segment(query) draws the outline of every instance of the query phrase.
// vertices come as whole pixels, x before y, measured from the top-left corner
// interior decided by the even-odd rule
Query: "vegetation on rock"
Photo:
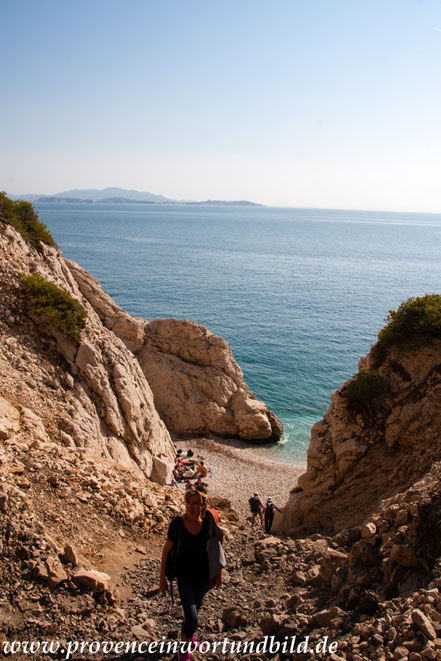
[[[371,420],[373,416],[373,406],[376,401],[388,392],[388,384],[386,380],[379,375],[369,371],[360,371],[353,380],[349,382],[342,392],[342,396],[346,399],[348,409],[366,414]]]
[[[396,311],[390,310],[385,325],[378,334],[378,340],[372,349],[373,356],[377,364],[381,364],[384,360],[388,349],[393,345],[409,337],[417,335],[428,335],[441,337],[441,296],[436,294],[427,294],[421,297],[411,297],[401,304]]]
[[[64,290],[37,274],[31,275],[22,275],[21,281],[24,288],[33,300],[32,307],[33,311],[46,317],[53,323],[56,328],[69,337],[77,342],[80,342],[80,334],[85,322],[86,312],[77,300],[73,298]]]
[[[38,220],[38,215],[31,203],[21,200],[15,201],[8,198],[4,192],[0,192],[0,220],[4,220],[14,226],[21,235],[34,247],[39,251],[41,248],[41,243],[54,246],[55,242],[46,225]]]

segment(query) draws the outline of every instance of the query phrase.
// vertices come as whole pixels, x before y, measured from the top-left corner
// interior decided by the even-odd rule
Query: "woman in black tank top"
[[[182,627],[182,639],[195,642],[194,634],[198,625],[198,613],[205,595],[208,590],[215,585],[219,587],[222,583],[222,576],[221,571],[211,585],[209,578],[209,565],[207,547],[209,532],[209,521],[206,515],[206,495],[196,490],[190,490],[185,493],[185,502],[186,510],[184,515],[176,517],[170,523],[166,542],[162,554],[160,584],[160,589],[163,594],[168,593],[168,586],[165,574],[167,557],[174,545],[178,548],[175,564],[176,575],[179,593],[184,613],[184,621]],[[179,654],[180,661],[187,661],[191,658],[190,653]]]

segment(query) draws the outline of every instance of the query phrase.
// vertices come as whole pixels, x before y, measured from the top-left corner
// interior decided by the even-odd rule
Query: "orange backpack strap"
[[[219,522],[219,516],[216,510],[214,509],[208,509],[208,510],[212,515],[217,525]]]

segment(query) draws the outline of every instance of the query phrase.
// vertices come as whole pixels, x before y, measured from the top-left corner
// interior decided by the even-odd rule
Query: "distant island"
[[[198,202],[193,201],[183,202],[184,204],[195,205],[217,205],[238,206],[256,206],[260,207],[265,205],[243,200],[239,201],[233,201],[211,200],[206,201]]]
[[[161,195],[157,195],[147,192],[143,192],[112,187],[101,190],[95,189],[75,189],[51,195],[30,195],[10,196],[14,199],[23,199],[33,203],[65,204],[68,203],[86,203],[91,204],[95,203],[116,204],[179,204],[203,206],[264,206],[260,204],[244,200],[235,201],[223,200],[209,200],[203,201],[181,200],[175,200]]]

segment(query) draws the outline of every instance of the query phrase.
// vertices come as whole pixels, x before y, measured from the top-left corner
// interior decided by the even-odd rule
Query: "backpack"
[[[209,518],[209,536],[207,544],[207,551],[210,571],[209,574],[210,580],[216,577],[219,573],[226,565],[226,560],[222,545],[223,537],[223,532],[217,524],[218,518],[217,512],[214,510],[207,510],[207,514]]]
[[[250,509],[252,513],[258,513],[259,511],[259,502],[258,498],[254,497],[253,497],[249,499]]]
[[[265,509],[265,516],[266,518],[274,516],[274,511],[276,508],[276,507],[275,503],[267,503]]]

